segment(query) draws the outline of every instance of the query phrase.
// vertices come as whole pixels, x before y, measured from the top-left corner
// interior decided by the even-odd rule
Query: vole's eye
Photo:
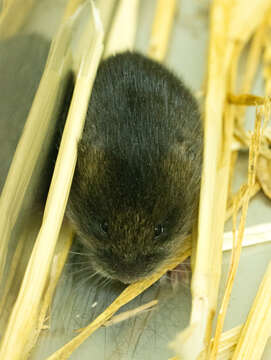
[[[156,238],[160,236],[160,235],[164,233],[165,230],[163,225],[159,224],[155,227],[154,233],[155,237]]]
[[[108,232],[108,227],[109,227],[107,222],[105,220],[104,222],[100,224],[100,227],[102,232],[107,234]]]

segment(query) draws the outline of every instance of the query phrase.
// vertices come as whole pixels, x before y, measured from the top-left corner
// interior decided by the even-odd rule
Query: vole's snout
[[[146,276],[137,276],[125,274],[123,274],[115,278],[124,284],[130,284],[135,282],[145,277]]]
[[[116,279],[124,283],[131,283],[148,276],[155,271],[161,262],[163,258],[160,254],[153,254],[132,256],[120,257],[113,254],[104,252],[100,259],[98,266],[104,274],[108,274],[109,277]]]

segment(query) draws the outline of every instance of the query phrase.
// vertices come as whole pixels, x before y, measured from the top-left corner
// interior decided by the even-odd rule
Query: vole
[[[196,100],[180,79],[162,65],[136,52],[125,52],[110,57],[102,62],[99,67],[88,107],[84,130],[78,146],[78,158],[67,208],[67,216],[73,223],[83,245],[86,257],[94,271],[105,277],[116,279],[124,283],[134,282],[155,272],[166,262],[170,260],[182,246],[184,236],[189,233],[196,218],[198,207],[201,173],[203,134],[199,109]]]

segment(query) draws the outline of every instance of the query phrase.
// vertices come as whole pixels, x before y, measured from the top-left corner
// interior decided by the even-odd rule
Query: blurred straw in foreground
[[[82,131],[87,107],[96,72],[101,56],[103,48],[102,42],[103,38],[103,31],[97,13],[91,2],[87,7],[91,15],[88,24],[85,29],[86,35],[83,37],[87,40],[82,53],[82,63],[76,81],[73,98],[63,134],[53,177],[48,196],[44,213],[43,222],[32,253],[17,300],[12,311],[6,331],[1,344],[0,358],[13,360],[26,358],[37,335],[35,331],[38,322],[42,318],[38,318],[44,304],[42,298],[48,279],[50,267],[53,260],[55,248],[63,217],[76,161],[78,140]],[[55,83],[48,80],[48,73],[53,80],[56,74],[54,66],[56,61],[63,61],[63,56],[59,55],[58,47],[63,48],[63,43],[68,44],[62,39],[71,33],[71,25],[74,19],[69,19],[60,28],[59,32],[53,44],[48,62],[34,105],[34,110],[42,102]],[[45,94],[41,93],[40,88],[44,90]]]

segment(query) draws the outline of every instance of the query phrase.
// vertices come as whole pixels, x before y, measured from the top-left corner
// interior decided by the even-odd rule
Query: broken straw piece
[[[271,261],[268,266],[249,314],[245,324],[243,328],[233,356],[231,360],[240,360],[244,359],[249,360],[260,360],[262,357],[266,343],[271,333]]]

